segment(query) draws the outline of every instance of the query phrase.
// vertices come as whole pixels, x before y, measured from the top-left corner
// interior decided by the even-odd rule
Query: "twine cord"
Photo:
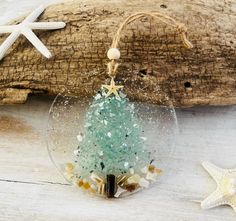
[[[122,22],[115,35],[112,43],[111,48],[117,48],[119,44],[122,32],[126,26],[134,21],[139,19],[141,18],[148,17],[156,19],[176,29],[178,34],[180,34],[181,38],[182,41],[185,47],[189,49],[193,47],[192,43],[187,39],[187,30],[186,26],[182,23],[177,22],[175,19],[163,14],[156,12],[139,12],[132,15],[131,15]],[[108,75],[114,78],[116,76],[116,72],[118,68],[119,65],[114,58],[108,64]]]

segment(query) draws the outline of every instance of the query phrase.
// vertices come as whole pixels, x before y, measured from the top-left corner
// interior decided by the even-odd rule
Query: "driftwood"
[[[81,96],[92,96],[104,81],[108,78],[106,68],[107,61],[106,52],[109,48],[113,37],[120,23],[131,13],[139,11],[158,11],[172,17],[186,25],[188,29],[188,37],[195,47],[191,50],[185,49],[176,30],[157,21],[146,19],[130,24],[123,34],[120,45],[121,55],[121,64],[118,71],[117,79],[124,82],[126,92],[131,99],[156,103],[160,103],[164,95],[168,96],[175,106],[185,107],[196,105],[227,105],[236,103],[236,42],[235,38],[236,16],[236,6],[233,1],[209,0],[204,1],[188,0],[163,1],[159,0],[115,0],[111,1],[101,0],[97,1],[91,0],[80,1],[76,1],[50,6],[42,15],[39,20],[44,21],[63,21],[67,23],[66,29],[37,33],[40,38],[54,55],[51,59],[47,60],[23,37],[17,40],[6,56],[0,63],[0,104],[13,103],[20,103],[26,101],[28,93],[42,93],[56,94],[65,90],[69,90],[74,94]],[[6,35],[0,37],[0,42],[4,42]]]

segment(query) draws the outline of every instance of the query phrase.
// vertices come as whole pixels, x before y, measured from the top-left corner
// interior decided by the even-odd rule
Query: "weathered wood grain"
[[[107,78],[106,69],[106,52],[121,21],[133,12],[142,11],[158,11],[173,17],[187,26],[189,38],[195,46],[191,51],[184,48],[176,31],[154,20],[146,20],[135,22],[129,26],[122,36],[120,47],[122,59],[117,79],[124,82],[127,94],[132,99],[156,103],[160,103],[162,98],[167,95],[176,106],[211,105],[224,105],[236,103],[236,61],[236,43],[235,39],[236,15],[236,5],[233,0],[226,1],[216,0],[199,1],[187,0],[167,0],[163,1],[157,0],[132,0],[128,1],[122,0],[107,1],[103,0],[96,1],[90,0],[76,1],[50,6],[40,18],[40,21],[64,21],[68,24],[64,30],[37,33],[55,56],[49,60],[44,58],[23,38],[19,39],[0,64],[0,104],[24,102],[27,98],[27,94],[40,92],[56,94],[67,89],[73,93],[82,96],[91,96]],[[0,43],[4,40],[6,36],[1,36]],[[12,88],[20,94],[12,93]]]

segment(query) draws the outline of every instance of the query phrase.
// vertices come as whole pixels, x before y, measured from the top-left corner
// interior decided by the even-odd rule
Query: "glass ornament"
[[[193,47],[186,37],[186,27],[172,18],[157,12],[139,12],[130,15],[121,24],[113,38],[112,44],[107,54],[109,61],[107,65],[107,73],[111,78],[110,85],[102,85],[100,90],[93,98],[77,97],[66,95],[58,95],[55,100],[50,110],[47,139],[48,141],[48,149],[52,160],[67,180],[79,188],[98,195],[110,198],[126,196],[148,187],[156,181],[162,182],[165,179],[159,179],[160,176],[168,172],[168,162],[175,145],[175,139],[178,129],[175,111],[170,101],[164,92],[155,88],[159,102],[158,105],[130,101],[126,96],[122,85],[116,85],[114,80],[117,74],[120,63],[118,60],[121,55],[119,49],[119,44],[122,33],[126,26],[138,19],[147,18],[155,19],[176,29],[180,35],[185,47],[189,49]]]
[[[48,149],[51,159],[67,181],[86,192],[109,198],[114,197],[120,197],[128,195],[149,187],[154,183],[163,182],[163,180],[158,178],[168,173],[167,166],[175,146],[175,139],[178,132],[178,126],[175,111],[168,98],[162,92],[158,92],[163,98],[162,104],[157,105],[140,102],[132,102],[125,96],[125,89],[118,88],[117,94],[113,93],[108,96],[108,89],[102,87],[93,98],[70,96],[70,93],[60,94],[56,97],[50,109],[47,136]]]

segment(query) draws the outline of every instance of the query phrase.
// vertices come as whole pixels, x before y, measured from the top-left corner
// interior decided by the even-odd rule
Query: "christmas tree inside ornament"
[[[106,55],[111,60],[108,64],[108,74],[110,78],[109,84],[104,84],[92,100],[88,98],[79,99],[75,97],[67,95],[58,95],[51,108],[49,117],[48,134],[48,147],[51,158],[56,165],[63,174],[65,178],[76,186],[89,192],[110,198],[124,196],[142,189],[147,188],[156,181],[161,173],[161,169],[165,170],[167,164],[167,160],[175,144],[175,136],[177,132],[177,122],[174,109],[165,93],[157,90],[158,95],[163,97],[163,104],[159,105],[147,104],[135,102],[130,102],[124,93],[125,85],[121,85],[115,82],[115,79],[118,67],[116,60],[120,58],[120,53],[117,47],[119,41],[121,30],[132,21],[141,17],[149,16],[157,18],[178,28],[177,23],[173,23],[172,19],[157,13],[138,13],[129,17],[122,23],[115,36],[111,48]],[[186,46],[192,46],[186,39],[185,34],[181,32]]]
[[[156,181],[162,182],[158,178],[163,172],[163,177],[166,177],[168,162],[175,145],[175,137],[178,131],[178,127],[174,108],[170,105],[160,106],[136,102],[130,102],[120,85],[114,85],[113,79],[111,79],[111,84],[103,85],[96,95],[91,99],[87,98],[81,99],[66,95],[58,95],[51,108],[49,117],[48,136],[48,146],[49,152],[53,161],[67,180],[79,188],[91,193],[97,194],[106,197],[119,197],[128,195],[144,188],[147,188]],[[169,102],[167,98],[164,102]]]

